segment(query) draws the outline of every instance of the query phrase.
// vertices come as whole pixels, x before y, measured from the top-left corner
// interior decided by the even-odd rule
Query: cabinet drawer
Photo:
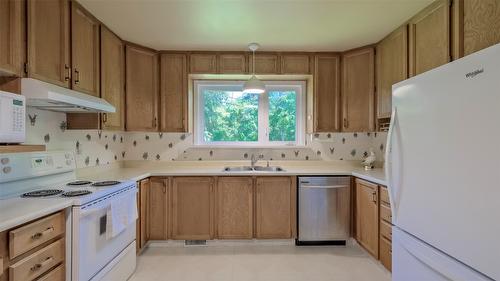
[[[392,241],[392,225],[383,220],[380,220],[380,235],[382,235],[382,236],[390,241]]]
[[[60,212],[18,228],[9,232],[9,248],[10,258],[12,259],[64,233],[65,227],[65,219],[64,212]]]
[[[45,275],[35,281],[64,281],[65,279],[65,274],[64,265],[62,264],[57,267],[49,272]]]
[[[383,186],[380,186],[380,200],[381,202],[386,204],[390,206],[390,200],[388,191],[387,187]]]
[[[65,240],[61,239],[47,246],[12,265],[9,268],[9,281],[27,281],[32,280],[46,272],[50,269],[64,260],[64,256],[65,246],[64,241]]]
[[[379,253],[380,257],[380,261],[390,272],[392,269],[392,243],[384,237],[380,236],[380,249]]]
[[[385,221],[391,224],[392,222],[392,216],[390,207],[384,204],[380,204],[380,219]]]

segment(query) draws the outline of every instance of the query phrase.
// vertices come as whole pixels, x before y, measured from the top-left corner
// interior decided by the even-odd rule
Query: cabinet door
[[[343,110],[342,108],[343,121],[342,130],[345,132],[369,132],[374,131],[375,124],[374,119],[374,49],[370,47],[350,52],[343,54],[342,90],[342,94]]]
[[[315,73],[314,77],[315,81],[314,112],[314,132],[335,132],[340,131],[339,124],[340,94],[340,58],[336,55],[317,55],[315,58]]]
[[[293,221],[297,219],[293,208],[295,201],[292,192],[295,193],[295,190],[292,191],[291,177],[258,177],[256,180],[256,234],[256,238],[271,239],[286,239],[292,237],[293,229]]]
[[[100,80],[100,64],[99,21],[95,18],[76,2],[72,0],[71,5],[71,26],[72,50],[71,54],[73,71],[72,82],[72,88],[77,91],[89,94],[98,97],[100,96],[100,88],[99,84]]]
[[[467,0],[463,2],[463,18],[464,56],[475,52],[487,47],[500,43],[500,0]]]
[[[279,56],[276,54],[256,54],[255,57],[255,73],[258,74],[279,74],[280,72]],[[253,71],[252,54],[250,54],[249,57],[249,66],[250,71],[248,72],[252,73]]]
[[[371,254],[378,259],[379,222],[378,193],[378,186],[372,183],[357,179],[356,180],[356,235],[356,240]]]
[[[168,211],[167,207],[168,197],[168,179],[164,178],[158,178],[154,177],[150,179],[149,202],[148,203],[149,239],[154,240],[167,240],[167,230],[168,222],[167,224]]]
[[[70,55],[69,40],[69,6],[67,0],[47,0],[43,1],[33,0],[28,0],[28,16],[27,37],[28,46],[27,50],[28,56],[28,76],[34,78],[57,85],[70,88],[71,71],[69,55]]]
[[[136,46],[128,45],[126,47],[126,131],[158,131],[158,57],[157,53],[148,49]]]
[[[310,59],[309,55],[305,54],[285,54],[281,56],[281,70],[283,74],[310,74]]]
[[[253,236],[253,181],[251,177],[222,177],[218,179],[216,196],[217,206],[217,237],[220,239],[251,239]]]
[[[217,73],[217,57],[215,53],[213,54],[191,54],[190,57],[190,73],[197,74],[213,74]]]
[[[242,74],[247,73],[247,59],[245,54],[229,53],[227,54],[220,54],[218,57],[220,70],[218,71],[223,74]]]
[[[214,238],[214,189],[213,178],[209,177],[174,177],[172,181],[172,238],[184,240],[206,240]]]
[[[411,19],[409,23],[409,62],[410,76],[414,76],[447,63],[450,61],[450,0],[438,0],[427,7]]]
[[[408,76],[407,69],[408,63],[408,38],[407,25],[404,25],[393,32],[379,43],[376,48],[377,89],[377,118],[386,118],[390,117],[392,108],[391,102],[392,96],[392,85],[406,79]]]
[[[0,76],[23,76],[23,66],[25,59],[25,48],[26,48],[24,40],[25,14],[25,1],[21,0],[0,0]]]
[[[125,104],[124,79],[124,73],[125,69],[124,65],[125,61],[124,54],[124,44],[117,36],[104,26],[101,26],[101,78],[101,97],[116,107],[116,113],[103,113],[102,118],[102,128],[110,130],[124,130],[124,124],[125,112],[124,108]]]
[[[149,239],[148,226],[149,222],[148,221],[148,208],[147,208],[149,200],[149,192],[151,184],[150,179],[144,179],[139,182],[139,228],[140,237],[136,240],[141,250],[145,245]]]
[[[160,92],[161,130],[163,132],[187,132],[188,93],[187,90],[187,56],[184,54],[161,54],[161,88]]]

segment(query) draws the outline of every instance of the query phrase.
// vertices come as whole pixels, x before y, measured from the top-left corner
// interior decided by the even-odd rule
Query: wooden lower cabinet
[[[378,191],[378,185],[359,179],[355,179],[356,205],[356,240],[371,254],[375,257],[378,257],[379,223]]]
[[[150,180],[149,201],[147,205],[148,205],[148,222],[149,220],[148,228],[149,234],[148,238],[151,240],[164,240],[168,238],[167,232],[168,228],[167,229],[168,223],[167,219],[169,213],[167,208],[168,206],[168,179],[159,177],[152,177]]]
[[[172,198],[171,202],[172,206],[172,239],[187,240],[208,240],[214,238],[214,198],[214,178],[210,177],[172,177]]]
[[[270,239],[286,239],[293,238],[295,229],[296,213],[295,202],[296,194],[295,185],[291,177],[257,177],[256,182],[256,187],[255,234],[255,238]]]
[[[136,226],[136,242],[137,252],[141,251],[144,246],[149,238],[148,235],[148,229],[147,225],[148,221],[148,210],[147,205],[148,207],[150,184],[151,184],[150,179],[143,179],[138,184],[138,220]]]
[[[392,218],[389,195],[386,187],[360,179],[355,179],[356,201],[355,215],[356,225],[356,232],[355,237],[359,244],[363,246],[373,257],[379,259],[383,266],[391,272],[392,266]]]
[[[251,177],[223,177],[218,178],[216,194],[217,208],[216,216],[217,224],[217,238],[222,239],[251,239],[253,236],[253,199],[254,195],[253,180]]]
[[[65,238],[66,214],[64,210],[27,223],[15,228],[0,232],[0,281],[8,281],[52,280],[51,281],[65,280],[65,270],[66,242]]]

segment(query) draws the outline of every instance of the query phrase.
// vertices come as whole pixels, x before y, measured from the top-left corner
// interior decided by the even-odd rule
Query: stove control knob
[[[2,171],[6,174],[10,173],[12,169],[10,166],[7,166],[3,168]]]
[[[68,159],[72,158],[71,157],[71,154],[67,153],[66,155],[65,153],[65,158]]]
[[[1,164],[4,165],[8,164],[10,161],[10,159],[8,158],[1,158],[0,161]]]
[[[69,167],[72,163],[72,161],[70,160],[66,160],[66,163]]]

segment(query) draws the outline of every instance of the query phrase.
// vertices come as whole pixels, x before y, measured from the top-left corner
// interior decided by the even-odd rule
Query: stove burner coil
[[[77,180],[79,181],[74,181],[66,184],[69,186],[74,186],[87,185],[92,183],[91,181],[81,180]]]
[[[74,197],[86,195],[91,194],[92,192],[88,190],[77,190],[75,191],[71,191],[63,193],[62,196],[67,197]]]
[[[97,187],[108,186],[115,185],[121,183],[118,181],[102,181],[100,182],[96,182],[91,185]]]
[[[22,194],[22,197],[45,197],[57,195],[62,193],[64,191],[57,189],[48,189],[46,190],[38,190]]]

